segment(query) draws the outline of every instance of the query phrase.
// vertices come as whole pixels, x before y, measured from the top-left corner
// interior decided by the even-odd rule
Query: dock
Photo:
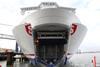
[[[6,60],[4,61],[0,61],[0,66],[3,67],[33,67],[32,64],[30,64],[29,62],[25,62],[21,63],[19,62],[14,62],[14,64],[12,65],[7,65],[7,61]]]

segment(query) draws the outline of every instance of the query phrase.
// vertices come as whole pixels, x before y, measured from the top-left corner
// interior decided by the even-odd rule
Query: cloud
[[[100,1],[98,0],[99,1],[95,0],[97,1],[91,0],[93,1],[88,2],[88,4],[86,8],[77,9],[76,11],[76,15],[78,16],[81,21],[81,23],[85,25],[88,29],[87,35],[86,36],[84,40],[80,46],[79,49],[81,49],[83,51],[99,51],[100,49],[99,49],[100,47],[99,43],[100,45],[100,33],[99,28],[100,30],[100,10],[98,10],[100,7],[100,5],[99,7],[100,4],[96,2]]]
[[[71,6],[78,9],[86,8],[88,4],[91,0],[70,0],[74,2],[71,2]]]
[[[3,39],[0,39],[0,48],[6,48],[11,49],[15,49],[15,47],[16,41]]]
[[[92,1],[88,4],[88,8],[91,9],[96,9],[96,10],[100,9],[100,1],[98,0],[90,0]]]

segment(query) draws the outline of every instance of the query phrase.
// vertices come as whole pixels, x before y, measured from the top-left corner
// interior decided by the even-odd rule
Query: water
[[[94,64],[92,62],[94,55],[96,58],[96,66],[99,67],[100,67],[100,53],[84,53],[80,54],[74,54],[70,60],[73,66],[74,64],[74,67],[94,67]]]
[[[17,62],[18,63],[14,63],[13,67],[33,67],[30,63],[26,62],[25,63],[21,63]]]
[[[0,63],[1,67],[34,67],[28,62],[27,62],[19,63],[21,62],[16,62],[12,65],[7,65],[9,66],[5,65],[7,64],[7,61],[0,61]]]
[[[6,67],[6,65],[7,61],[0,61],[0,66],[5,67]]]

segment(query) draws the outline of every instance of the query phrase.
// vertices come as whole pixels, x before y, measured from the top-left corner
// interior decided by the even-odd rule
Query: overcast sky
[[[7,34],[11,34],[12,36],[12,28],[18,24],[19,24],[23,17],[20,13],[20,8],[23,7],[34,6],[38,6],[41,2],[45,2],[46,1],[46,2],[50,1],[57,2],[58,4],[58,5],[66,7],[71,7],[76,8],[76,14],[80,20],[82,24],[84,24],[88,29],[87,35],[86,36],[84,40],[79,48],[80,50],[85,51],[100,51],[100,2],[99,0],[0,0],[0,24],[8,24],[13,26],[8,26],[0,25],[0,33]],[[0,47],[6,48],[10,48],[14,49],[15,45],[15,41],[9,40],[0,39]]]

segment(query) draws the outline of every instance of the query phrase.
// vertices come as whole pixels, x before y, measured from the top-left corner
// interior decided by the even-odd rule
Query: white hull
[[[41,31],[45,30],[52,31],[54,32],[55,31],[59,31],[64,30],[66,29],[67,35],[68,40],[67,38],[68,43],[66,42],[67,43],[63,42],[65,43],[64,46],[63,50],[65,51],[65,56],[64,54],[62,58],[65,57],[67,57],[68,53],[70,55],[74,53],[78,48],[82,41],[86,33],[87,29],[85,26],[80,23],[78,22],[80,22],[78,18],[76,17],[75,12],[72,8],[44,8],[46,9],[41,9],[36,11],[32,13],[24,19],[21,23],[28,23],[32,24],[32,30],[30,26],[28,27],[25,26],[25,24],[22,24],[14,28],[13,33],[14,31],[14,35],[23,52],[29,59],[30,55],[29,57],[30,54],[32,59],[33,58],[34,59],[36,55],[37,49],[35,41],[34,41],[37,37],[33,34],[32,33],[32,32],[35,33],[35,31]],[[58,47],[57,47],[58,50],[60,48]],[[51,34],[50,32],[49,37]],[[48,27],[45,26],[48,25]],[[45,58],[45,57],[46,56],[42,57]],[[43,32],[42,34],[44,35]],[[54,23],[54,27],[53,25]],[[54,28],[54,31],[53,31],[53,30]],[[45,36],[44,38],[46,38]],[[55,48],[56,49],[56,45]],[[43,48],[42,50],[44,50]],[[52,50],[54,50],[53,48]],[[50,37],[49,38],[50,40]],[[37,41],[38,43],[38,40]]]

